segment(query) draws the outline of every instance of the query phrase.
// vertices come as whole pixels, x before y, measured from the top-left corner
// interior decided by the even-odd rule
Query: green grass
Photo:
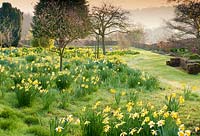
[[[153,75],[158,77],[162,83],[170,85],[174,87],[182,87],[182,84],[187,84],[191,86],[196,86],[199,91],[200,91],[200,74],[196,75],[190,75],[186,73],[186,72],[179,68],[175,68],[168,66],[166,66],[166,61],[170,59],[171,57],[166,55],[162,55],[139,49],[135,49],[133,50],[138,51],[141,53],[135,56],[128,56],[123,58],[124,61],[127,62],[130,67],[135,68],[148,72]]]
[[[134,47],[134,50],[139,52],[141,53],[135,56],[127,56],[122,58],[130,67],[142,70],[143,71],[147,72],[159,78],[160,83],[161,81],[161,86],[164,87],[164,91],[158,91],[155,93],[143,93],[141,99],[149,101],[157,105],[161,104],[163,101],[164,96],[174,92],[183,95],[183,84],[189,85],[191,87],[195,86],[196,90],[191,93],[195,96],[191,98],[191,99],[185,102],[185,106],[180,109],[180,113],[184,113],[181,115],[184,122],[188,125],[200,125],[200,115],[199,117],[200,111],[200,74],[196,75],[190,75],[188,74],[184,71],[178,68],[174,68],[166,65],[166,61],[170,59],[171,57],[166,55],[162,55],[154,53],[153,52],[140,49],[135,49]]]
[[[84,106],[91,106],[98,101],[102,101],[102,105],[109,105],[113,107],[117,107],[115,100],[115,94],[110,93],[108,89],[99,89],[98,91],[80,98],[76,99],[70,100],[65,109],[59,108],[59,103],[55,102],[49,111],[44,111],[40,101],[35,100],[32,107],[22,108],[18,108],[16,104],[16,96],[14,92],[7,92],[4,97],[0,97],[0,114],[4,113],[4,115],[0,117],[0,136],[43,136],[48,135],[49,124],[49,120],[56,116],[61,117],[71,114],[76,117],[80,114],[81,110]],[[184,106],[180,108],[181,118],[183,123],[191,127],[195,126],[200,125],[200,118],[199,114],[200,108],[200,74],[195,76],[193,75],[189,75],[185,72],[179,69],[170,67],[165,65],[166,60],[169,60],[169,56],[162,55],[139,49],[133,49],[141,54],[124,56],[121,57],[130,67],[139,69],[149,73],[154,76],[158,77],[161,83],[161,89],[151,92],[139,92],[139,100],[143,100],[145,102],[150,102],[154,104],[159,109],[164,103],[164,97],[174,92],[180,95],[183,95],[182,84],[187,84],[191,86],[196,86],[198,91],[194,92],[193,90],[191,99],[187,100]],[[80,136],[80,128],[76,126],[70,130],[70,135],[76,136]],[[124,95],[121,100],[120,104],[125,104],[127,101]],[[19,60],[22,58],[17,58],[15,59]]]

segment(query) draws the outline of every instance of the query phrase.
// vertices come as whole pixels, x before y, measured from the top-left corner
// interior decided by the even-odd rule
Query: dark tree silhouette
[[[4,46],[9,46],[11,45],[16,47],[17,46],[18,46],[19,41],[21,37],[22,23],[23,18],[23,14],[19,9],[15,8],[14,9],[10,3],[3,3],[2,6],[2,8],[0,8],[0,31],[2,34],[4,38],[3,43]]]

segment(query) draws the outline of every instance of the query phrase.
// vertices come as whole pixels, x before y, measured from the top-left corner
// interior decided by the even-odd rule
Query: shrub
[[[159,83],[158,79],[150,75],[146,74],[144,79],[143,79],[142,83],[145,89],[148,90],[152,91],[153,89],[157,89],[159,87]]]
[[[107,78],[112,77],[112,75],[113,71],[109,69],[105,68],[100,71],[99,72],[99,76],[101,81],[105,81]]]
[[[54,40],[45,38],[33,38],[31,41],[31,46],[34,47],[38,47],[51,48],[54,46]]]
[[[30,63],[31,62],[32,62],[36,60],[36,56],[34,55],[29,55],[25,57],[26,61]]]
[[[11,76],[12,80],[14,81],[15,85],[20,84],[23,78],[24,80],[25,76],[25,73],[21,72],[17,72],[17,71],[12,75]]]
[[[32,81],[30,78],[26,81],[23,79],[21,84],[17,84],[14,89],[15,92],[17,97],[18,102],[18,106],[21,107],[27,106],[31,106],[31,104],[34,99],[36,95],[39,91],[40,89],[38,80]]]
[[[67,133],[67,129],[74,119],[73,120],[72,115],[68,115],[70,116],[67,116],[67,118],[63,118],[59,119],[56,117],[50,121],[50,136],[65,136]]]
[[[39,77],[37,78],[40,83],[40,85],[42,88],[43,89],[47,89],[47,88],[50,84],[50,76],[46,75],[39,75],[41,76],[37,76]]]
[[[91,109],[87,109],[87,110],[84,115],[84,117],[83,115],[80,119],[81,123],[82,136],[102,136],[103,127],[104,125],[102,124],[103,120],[103,117],[98,114]]]
[[[59,74],[55,80],[57,87],[61,92],[64,88],[65,89],[69,88],[72,82],[72,80],[71,75],[67,74],[60,74],[60,76]]]
[[[91,76],[91,77],[86,74],[83,74],[83,75],[76,78],[76,85],[74,89],[74,93],[75,97],[79,97],[84,96],[93,92],[97,91],[99,86],[99,77],[97,76]]]
[[[128,84],[129,88],[135,88],[139,86],[142,86],[142,82],[141,77],[142,73],[138,70],[134,71],[132,71],[130,76],[128,78]]]
[[[175,93],[172,94],[168,96],[165,96],[165,103],[167,107],[168,111],[173,111],[177,112],[179,110],[180,106],[184,101],[184,99],[181,95],[179,98],[179,100],[177,97]]]

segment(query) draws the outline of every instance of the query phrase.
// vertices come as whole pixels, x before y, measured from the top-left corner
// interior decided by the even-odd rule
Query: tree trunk
[[[63,54],[60,54],[60,71],[64,70],[63,69],[62,62],[63,64]]]
[[[106,55],[105,42],[105,37],[106,36],[102,35],[102,43],[103,55]]]
[[[97,58],[99,58],[99,34],[97,37]]]
[[[2,43],[3,40],[1,32],[0,35],[0,40],[1,48],[1,52],[3,51],[2,47],[3,49],[3,41]]]
[[[63,62],[63,56],[65,47],[62,48],[58,50],[61,52],[59,52],[60,58],[60,71],[64,70],[63,69],[63,64],[62,66]]]
[[[95,58],[97,58],[97,43],[95,43]],[[96,42],[97,40],[97,34],[96,36]]]

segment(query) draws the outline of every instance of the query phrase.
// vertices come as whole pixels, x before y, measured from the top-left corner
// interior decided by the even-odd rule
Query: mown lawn
[[[134,47],[134,50],[138,51],[141,53],[136,56],[129,56],[123,57],[123,59],[130,67],[142,70],[151,74],[159,78],[159,79],[164,90],[150,93],[145,93],[141,94],[142,98],[142,99],[146,99],[149,101],[151,101],[157,105],[159,105],[163,100],[164,96],[169,94],[173,92],[180,94],[183,94],[183,89],[185,85],[194,88],[190,100],[186,101],[184,106],[181,108],[181,112],[183,113],[182,117],[186,124],[191,124],[195,125],[196,124],[200,124],[200,74],[196,75],[190,75],[188,74],[184,71],[178,68],[176,68],[170,67],[166,65],[166,61],[170,59],[170,56],[165,55],[161,55],[153,52],[140,49],[135,49]]]
[[[170,59],[170,56],[157,54],[158,53],[152,53],[151,51],[147,51],[140,49],[133,49],[140,52],[141,53],[134,57],[132,56],[124,57],[123,59],[130,67],[139,69],[150,73],[158,77],[162,83],[170,85],[173,87],[176,87],[181,88],[183,84],[189,85],[190,86],[196,86],[200,93],[200,74],[196,75],[190,75],[188,74],[184,71],[182,69],[166,66],[166,61]]]

